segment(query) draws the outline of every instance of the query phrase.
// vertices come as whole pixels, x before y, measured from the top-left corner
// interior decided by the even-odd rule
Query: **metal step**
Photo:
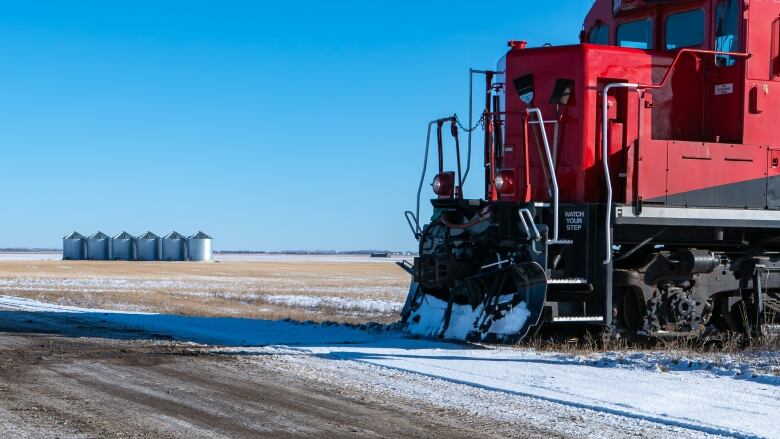
[[[553,318],[553,323],[603,323],[604,321],[603,316],[560,316]]]

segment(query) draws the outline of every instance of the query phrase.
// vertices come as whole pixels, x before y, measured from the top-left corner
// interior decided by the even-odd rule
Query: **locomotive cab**
[[[419,210],[407,216],[420,243],[420,255],[408,269],[414,280],[403,316],[412,326],[441,311],[443,324],[428,334],[460,339],[451,322],[474,320],[467,337],[514,342],[540,330],[562,332],[590,326],[623,336],[701,335],[736,331],[750,336],[762,333],[780,311],[780,280],[769,275],[780,268],[780,130],[771,124],[780,108],[780,4],[771,1],[709,0],[691,1],[597,0],[585,20],[578,45],[532,48],[515,40],[495,71],[471,71],[485,77],[485,106],[480,121],[484,128],[484,200],[463,200],[461,194],[471,166],[461,173],[458,121],[455,117],[434,121],[438,143],[439,169],[434,181],[434,217],[424,228],[418,224]],[[443,169],[443,126],[449,123],[456,142],[457,173]],[[439,301],[432,310],[430,297]]]

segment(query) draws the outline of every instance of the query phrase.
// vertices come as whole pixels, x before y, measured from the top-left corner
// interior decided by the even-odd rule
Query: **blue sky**
[[[0,144],[3,153],[0,168],[0,246],[57,247],[63,234],[75,229],[88,234],[99,229],[112,234],[127,228],[130,233],[204,230],[214,236],[216,249],[412,249],[416,246],[401,213],[412,206],[421,168],[426,121],[453,113],[467,114],[467,68],[494,68],[509,39],[527,39],[531,45],[574,43],[591,0],[556,2],[506,1],[502,10],[479,1],[235,1],[0,1],[0,2]],[[480,194],[479,178],[473,179],[467,194]]]

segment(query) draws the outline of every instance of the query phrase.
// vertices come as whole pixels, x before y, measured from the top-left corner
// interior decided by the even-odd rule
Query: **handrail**
[[[531,240],[532,250],[535,254],[539,255],[543,252],[537,249],[537,241],[541,241],[541,235],[534,221],[533,216],[528,208],[521,208],[518,212],[521,226],[523,227],[525,233],[528,235]],[[527,214],[528,221],[526,221],[526,216]],[[532,236],[531,231],[534,231]]]
[[[420,215],[421,195],[427,173],[429,157],[431,130],[434,125],[438,125],[437,131],[438,137],[439,159],[440,172],[443,165],[442,161],[441,128],[442,124],[449,122],[454,124],[458,122],[455,116],[433,120],[428,123],[426,138],[426,142],[424,158],[424,163],[418,188],[416,202],[416,209],[413,215],[415,221],[416,229],[412,228],[418,240],[422,229],[419,221]],[[462,190],[462,179],[460,171],[461,163],[459,141],[455,129],[453,129],[453,134],[456,138],[456,150],[458,166],[459,181]],[[409,221],[408,214],[407,221]]]
[[[435,120],[428,123],[427,134],[423,168],[419,184],[417,193],[415,217],[417,237],[415,238],[419,240],[419,233],[422,231],[419,220],[420,214],[421,194],[427,172],[430,144],[430,138],[432,127],[439,121]]]
[[[683,55],[688,54],[708,54],[715,55],[730,56],[749,59],[754,55],[751,53],[714,51],[698,49],[683,49],[679,50],[660,83],[655,85],[650,85],[640,84],[638,88],[647,89],[659,89],[666,85],[667,82]]]
[[[536,115],[538,119],[546,156],[547,165],[550,171],[550,181],[552,182],[553,190],[553,213],[554,217],[553,236],[552,244],[559,241],[559,189],[556,172],[544,123],[544,118],[539,108],[528,108],[527,113]]]
[[[605,176],[607,192],[606,213],[606,227],[605,231],[606,239],[606,256],[603,264],[607,265],[612,262],[612,235],[611,237],[612,219],[613,191],[609,166],[609,143],[608,139],[609,125],[608,117],[609,105],[609,91],[614,88],[624,88],[637,89],[641,87],[638,83],[612,83],[605,86],[602,99],[602,158]]]

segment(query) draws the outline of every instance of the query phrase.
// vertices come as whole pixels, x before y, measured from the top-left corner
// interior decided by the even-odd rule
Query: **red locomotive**
[[[667,334],[693,336],[733,331],[755,336],[773,325],[780,305],[780,127],[771,122],[780,120],[780,0],[596,0],[585,21],[578,45],[532,48],[515,40],[495,71],[470,71],[485,78],[485,107],[478,125],[484,126],[484,200],[462,198],[462,188],[471,170],[470,163],[461,163],[459,131],[468,130],[470,150],[473,134],[454,117],[432,121],[428,131],[437,133],[438,167],[434,181],[433,220],[420,228],[419,209],[406,215],[421,246],[414,265],[403,265],[414,279],[402,317],[422,334],[512,343],[539,330],[565,332],[572,328],[599,327],[621,335],[663,336]],[[457,170],[444,169],[444,141],[454,136]]]

